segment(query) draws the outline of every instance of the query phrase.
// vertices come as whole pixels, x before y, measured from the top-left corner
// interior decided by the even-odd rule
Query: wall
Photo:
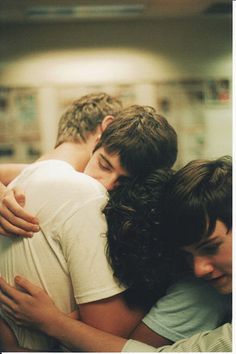
[[[214,18],[208,17],[204,18],[134,22],[101,22],[93,23],[41,24],[9,25],[2,28],[1,39],[0,83],[4,84],[25,85],[38,85],[60,83],[75,83],[104,81],[163,80],[204,76],[231,76],[231,24],[229,18]]]
[[[135,84],[135,88],[137,103],[156,105],[156,92],[153,88],[154,82],[190,79],[231,79],[231,23],[228,17],[224,18],[216,18],[207,17],[203,18],[158,20],[138,22],[139,21],[83,23],[49,24],[36,24],[6,25],[1,29],[0,50],[1,55],[0,64],[0,82],[1,86],[20,87],[38,87],[39,97],[39,112],[42,141],[42,152],[52,147],[55,139],[57,121],[60,110],[58,99],[58,88],[72,86],[80,92],[83,85]],[[231,107],[229,103],[219,110],[219,105],[201,108],[201,114],[204,115],[205,155],[211,157],[231,152]],[[178,106],[173,105],[177,111],[172,110],[170,118],[180,135],[181,154],[188,149],[188,142],[181,138],[182,129],[188,117],[193,116],[189,102],[184,110],[178,111]],[[224,126],[224,143],[221,148],[216,148],[215,140],[219,141]],[[180,87],[172,92],[177,98],[183,94]],[[187,154],[180,161],[184,163],[195,155]]]

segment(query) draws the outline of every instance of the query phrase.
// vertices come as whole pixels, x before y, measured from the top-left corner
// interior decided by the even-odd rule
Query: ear
[[[101,128],[102,132],[106,129],[109,124],[114,120],[114,117],[110,115],[106,116],[105,116],[101,123]]]

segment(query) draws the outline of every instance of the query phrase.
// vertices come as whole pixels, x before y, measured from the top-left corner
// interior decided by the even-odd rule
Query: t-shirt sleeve
[[[232,352],[232,328],[230,324],[226,324],[212,331],[202,332],[197,334],[189,338],[179,341],[172,345],[165,346],[157,348],[152,347],[143,343],[132,340],[128,340],[122,350],[122,352],[189,352]]]
[[[125,290],[114,277],[113,272],[107,260],[106,253],[106,247],[107,239],[106,234],[107,230],[107,226],[104,214],[101,211],[104,205],[104,198],[97,197],[91,200],[80,208],[76,210],[70,218],[63,225],[61,233],[61,245],[68,267],[72,283],[75,298],[77,303],[80,304],[103,299],[120,293]]]
[[[188,277],[183,280],[176,283],[170,288],[166,295],[157,302],[143,320],[146,325],[155,332],[164,337],[174,342],[191,336],[196,333],[216,328],[226,321],[227,315],[229,314],[231,305],[229,295],[221,295],[212,287],[208,285],[205,281],[192,277]]]

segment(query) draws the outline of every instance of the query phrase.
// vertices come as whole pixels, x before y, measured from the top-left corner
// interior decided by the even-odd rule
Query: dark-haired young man
[[[195,275],[207,281],[222,293],[230,293],[232,285],[232,260],[231,256],[232,248],[232,165],[230,157],[225,157],[212,161],[198,160],[190,163],[175,174],[168,185],[165,212],[166,220],[164,224],[170,244],[182,248],[191,255]],[[27,291],[28,295],[20,292],[8,285],[1,278],[0,285],[3,292],[0,296],[0,301],[8,306],[10,315],[22,323],[37,324],[39,329],[60,340],[65,340],[73,348],[80,348],[86,351],[120,351],[133,352],[164,351],[171,352],[222,351],[232,351],[232,334],[231,325],[227,324],[212,331],[197,334],[190,338],[176,343],[172,346],[163,347],[158,349],[136,341],[123,339],[97,330],[77,321],[73,321],[56,309],[50,298],[39,288],[31,284],[26,280],[18,277],[15,282]],[[147,195],[145,200],[147,208],[152,205],[151,184],[154,189],[158,180],[154,175],[148,177]],[[126,212],[132,213],[135,209],[136,202],[134,197]],[[140,184],[138,184],[132,187],[140,189]],[[177,233],[173,234],[173,226]]]
[[[212,161],[199,160],[191,162],[184,168],[177,172],[174,176],[167,191],[165,220],[166,230],[168,236],[175,247],[182,248],[190,259],[196,277],[204,279],[221,293],[226,294],[232,292],[232,160],[230,156],[226,156]]]
[[[232,283],[232,159],[229,155],[213,160],[196,160],[189,163],[174,174],[167,186],[166,190],[164,207],[163,230],[166,242],[174,249],[180,249],[185,252],[177,255],[179,256],[185,256],[192,267],[194,273],[197,278],[201,279],[211,287],[215,288],[221,294],[228,294],[227,298],[231,301]],[[197,335],[188,340],[183,340],[172,347],[166,347],[165,351],[232,351],[232,333],[231,324],[228,323],[212,332]],[[136,351],[134,346],[133,348],[127,344],[126,351]],[[228,317],[225,321],[230,321],[230,317]],[[205,295],[203,291],[202,298]],[[143,346],[143,351],[146,351]]]

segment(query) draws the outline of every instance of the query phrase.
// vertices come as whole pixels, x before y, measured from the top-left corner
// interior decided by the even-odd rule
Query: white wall
[[[204,76],[231,76],[231,24],[229,18],[215,18],[207,17],[203,18],[134,22],[136,21],[59,24],[41,24],[9,25],[2,28],[1,35],[0,84],[13,85],[49,85],[54,84],[120,81],[163,80]]]
[[[59,109],[57,99],[57,88],[70,85],[79,87],[90,84],[129,83],[136,83],[136,95],[140,104],[156,105],[156,92],[152,90],[152,82],[157,81],[192,79],[222,78],[231,79],[232,62],[231,51],[231,23],[229,17],[222,18],[206,17],[187,19],[174,19],[137,22],[139,21],[51,24],[36,24],[6,25],[1,29],[0,48],[0,85],[13,86],[34,86],[39,87],[41,131],[44,151],[53,146],[55,139],[55,130]],[[224,108],[224,117],[220,114],[218,108],[214,109],[214,114],[206,111],[206,125],[207,143],[205,151],[208,155],[231,153],[231,106]],[[220,146],[219,142],[222,136],[224,143]],[[187,151],[186,145],[183,140],[183,145]],[[187,153],[186,159],[182,159],[184,163],[188,157]]]

